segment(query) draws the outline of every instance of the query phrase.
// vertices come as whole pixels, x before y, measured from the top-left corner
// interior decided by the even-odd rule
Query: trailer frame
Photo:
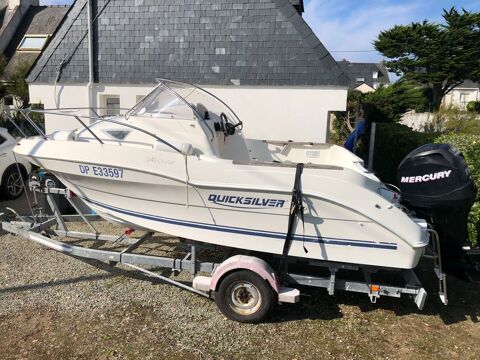
[[[231,256],[221,262],[211,262],[199,261],[197,257],[197,249],[211,245],[190,241],[187,253],[183,258],[149,255],[134,253],[142,244],[153,236],[155,232],[148,232],[137,238],[131,237],[132,230],[128,228],[122,236],[99,233],[93,223],[104,220],[96,214],[86,214],[80,209],[73,193],[67,189],[49,187],[34,179],[29,185],[34,194],[41,194],[45,197],[53,213],[49,215],[39,208],[36,195],[32,216],[20,216],[14,209],[8,209],[15,219],[2,222],[2,228],[6,231],[70,256],[106,262],[113,265],[121,264],[167,283],[207,298],[213,298],[218,288],[217,283],[213,284],[212,277],[223,278],[218,273],[225,262],[235,258]],[[419,310],[423,309],[427,294],[413,269],[396,269],[362,266],[354,264],[319,261],[308,261],[312,269],[320,267],[328,270],[329,276],[323,276],[286,272],[283,285],[279,283],[280,276],[273,271],[271,279],[264,279],[279,285],[276,290],[278,303],[287,302],[294,303],[300,301],[300,290],[296,287],[305,286],[326,289],[329,295],[334,295],[336,290],[340,290],[367,294],[371,302],[375,303],[382,296],[399,298],[403,295],[411,296]],[[57,240],[51,237],[110,242],[124,247],[122,251],[94,249]],[[400,273],[405,285],[400,286],[378,283],[372,280],[372,275],[380,270],[395,270]],[[173,272],[189,272],[192,277],[192,286],[152,271],[149,267],[169,269]],[[61,215],[52,195],[60,195],[65,197],[75,210],[75,215]],[[364,280],[355,280],[338,277],[338,273],[343,270],[360,271]],[[70,231],[67,224],[71,222],[84,222],[93,232]],[[242,258],[258,262],[265,260],[257,258],[257,254],[248,254]],[[235,263],[227,271],[246,270],[242,264],[236,267]],[[444,294],[440,284],[440,295],[444,297],[442,301],[446,304],[446,282]],[[291,264],[301,259],[289,258]],[[440,263],[439,274],[444,276]],[[256,272],[256,267],[246,269]],[[196,275],[203,272],[209,275]],[[433,256],[434,261],[439,261]]]

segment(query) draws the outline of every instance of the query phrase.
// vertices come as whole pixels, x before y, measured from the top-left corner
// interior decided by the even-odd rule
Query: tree
[[[364,95],[362,101],[362,106],[364,111],[364,115],[367,121],[372,122],[396,122],[401,120],[402,115],[411,110],[415,110],[418,112],[422,112],[428,109],[428,99],[425,93],[425,89],[419,87],[406,80],[401,80],[389,86],[382,86],[375,91]]]
[[[14,96],[20,104],[20,108],[25,108],[29,106],[29,94],[28,85],[26,81],[26,76],[30,68],[30,65],[25,63],[18,66],[14,71],[14,72],[7,77],[8,81],[7,89],[8,93]]]
[[[406,79],[430,87],[432,94],[432,106],[436,111],[440,107],[443,97],[449,92],[465,80],[469,79],[475,81],[480,80],[480,13],[469,12],[463,9],[460,13],[456,8],[452,8],[448,11],[444,10],[443,16],[445,24],[432,23],[426,20],[420,23],[395,26],[389,30],[382,31],[374,43],[375,48],[386,57],[392,60],[386,62],[387,68]]]
[[[425,88],[418,87],[406,80],[400,80],[390,86],[382,86],[373,92],[364,94],[355,90],[349,90],[347,100],[347,111],[334,113],[333,128],[331,139],[334,143],[343,143],[354,129],[356,119],[364,118],[368,123],[377,122],[396,122],[400,121],[403,114],[410,110],[415,110],[421,112],[428,110],[428,99]]]
[[[2,55],[0,55],[0,78],[3,78],[5,73],[6,65],[7,67],[7,62],[4,56]],[[4,82],[0,82],[0,99],[7,95],[8,93],[7,87]]]
[[[354,130],[355,120],[362,116],[362,107],[363,95],[360,91],[354,90],[349,90],[347,98],[347,107],[346,111],[338,111],[333,113],[333,120],[332,127],[333,132],[330,139],[334,143],[343,144],[353,130]]]

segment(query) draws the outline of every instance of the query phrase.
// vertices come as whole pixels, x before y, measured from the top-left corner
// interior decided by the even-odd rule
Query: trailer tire
[[[218,307],[225,316],[231,320],[243,323],[257,323],[262,321],[271,311],[275,302],[275,294],[270,285],[264,279],[254,272],[246,270],[239,270],[226,275],[221,281],[215,296],[215,300]]]

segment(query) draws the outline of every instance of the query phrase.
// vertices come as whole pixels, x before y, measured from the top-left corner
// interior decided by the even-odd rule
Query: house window
[[[378,79],[379,75],[379,72],[378,71],[374,71],[373,74],[373,79]]]
[[[466,107],[469,101],[470,95],[470,93],[466,92],[462,93],[460,93],[460,106],[462,109],[466,109]]]
[[[356,80],[357,85],[358,83],[362,83],[365,82],[365,78],[363,77],[357,77]]]
[[[120,114],[120,97],[117,95],[103,95],[102,98],[102,114],[105,116],[115,116]]]
[[[47,41],[48,37],[48,35],[25,35],[20,43],[19,47],[18,45],[18,50],[23,51],[41,51],[44,47]]]

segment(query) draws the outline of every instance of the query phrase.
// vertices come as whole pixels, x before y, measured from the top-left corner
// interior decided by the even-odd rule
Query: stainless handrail
[[[24,109],[17,109],[19,108],[15,109],[25,118],[40,135],[45,139],[47,139],[47,137],[45,133],[35,124],[35,122],[26,115],[23,113]]]
[[[27,136],[23,131],[15,122],[15,121],[12,120],[11,117],[4,113],[4,115],[11,124],[22,134],[24,138],[27,138]]]
[[[173,145],[171,144],[159,137],[155,134],[130,124],[126,124],[112,119],[98,119],[99,121],[103,121],[112,123],[127,127],[139,131],[152,137],[174,150],[183,155],[185,155],[183,152]]]
[[[74,116],[75,119],[99,142],[103,145],[104,143],[91,129],[91,128],[84,123],[78,116]]]
[[[183,155],[185,155],[183,152],[173,145],[161,138],[155,134],[143,129],[133,125],[111,119],[104,118],[100,118],[88,116],[76,115],[55,112],[42,110],[38,109],[27,109],[28,112],[37,113],[48,114],[62,116],[73,117],[82,124],[82,125],[89,133],[93,135],[95,139],[103,145],[104,143],[93,132],[93,130],[81,120],[81,118],[93,120],[103,122],[107,122],[130,128],[143,133],[159,141],[168,147]],[[43,139],[48,139],[39,128],[35,125],[36,130],[45,138]],[[22,113],[28,120],[29,118]],[[30,121],[34,122],[30,119]]]
[[[131,109],[129,108],[115,108],[115,109],[104,107],[94,107],[96,108],[90,107],[68,107],[66,108],[59,108],[61,109],[55,108],[51,108],[43,109],[41,110],[49,111],[53,111],[57,110],[58,111],[65,110],[69,111],[70,110],[89,110],[93,111],[98,110],[119,110],[128,111]]]

